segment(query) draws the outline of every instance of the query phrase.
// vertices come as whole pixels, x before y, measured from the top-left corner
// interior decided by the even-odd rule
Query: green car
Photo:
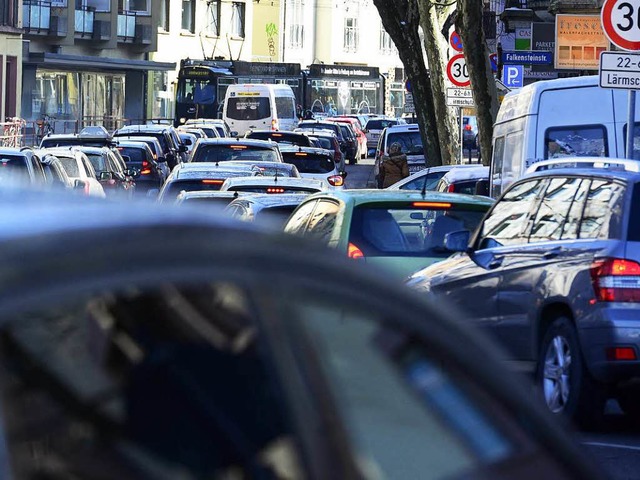
[[[443,246],[446,233],[461,230],[474,230],[493,203],[492,199],[485,197],[447,193],[402,191],[357,189],[319,193],[307,197],[293,213],[285,225],[286,232],[317,240],[344,253],[348,257],[383,267],[403,277],[431,264],[443,260],[452,254]]]

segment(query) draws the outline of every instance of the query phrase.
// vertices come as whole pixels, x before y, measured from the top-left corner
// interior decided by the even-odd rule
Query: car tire
[[[636,388],[626,389],[619,392],[616,398],[620,407],[627,417],[628,416],[635,424],[640,423],[640,389]]]
[[[570,320],[565,317],[558,317],[551,325],[546,332],[543,339],[539,357],[536,375],[536,383],[541,389],[544,402],[551,412],[558,415],[562,414],[572,419],[582,426],[588,428],[598,426],[603,418],[606,398],[604,386],[595,380],[586,369],[575,328]]]

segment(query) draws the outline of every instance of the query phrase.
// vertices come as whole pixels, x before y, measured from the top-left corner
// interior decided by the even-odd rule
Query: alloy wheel
[[[567,339],[563,336],[557,335],[548,344],[545,356],[542,384],[545,401],[549,409],[554,413],[559,413],[563,411],[568,401],[570,393],[570,386],[571,352]]]

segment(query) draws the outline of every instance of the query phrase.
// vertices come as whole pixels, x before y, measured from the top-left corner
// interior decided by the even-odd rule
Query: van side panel
[[[616,139],[617,155],[620,159],[625,157],[626,143],[626,128],[628,113],[628,90],[618,89],[616,90],[612,90],[614,101],[614,115],[616,126]],[[640,129],[637,128],[640,121],[640,101],[636,101],[635,119],[636,129],[633,136],[637,139],[640,135]],[[634,158],[640,159],[637,145],[634,148]]]

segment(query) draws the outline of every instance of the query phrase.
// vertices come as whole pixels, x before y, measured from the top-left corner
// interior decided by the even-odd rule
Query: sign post
[[[600,56],[600,85],[612,88],[625,88],[629,89],[626,149],[626,159],[633,159],[633,153],[635,118],[636,90],[640,88],[639,78],[640,74],[639,62],[640,56],[632,54],[624,54],[616,52],[602,52]],[[634,14],[640,10],[640,0],[605,0],[601,13],[601,22],[606,36],[613,44],[622,49],[637,52],[640,48],[640,15]],[[620,86],[611,86],[619,82]]]

